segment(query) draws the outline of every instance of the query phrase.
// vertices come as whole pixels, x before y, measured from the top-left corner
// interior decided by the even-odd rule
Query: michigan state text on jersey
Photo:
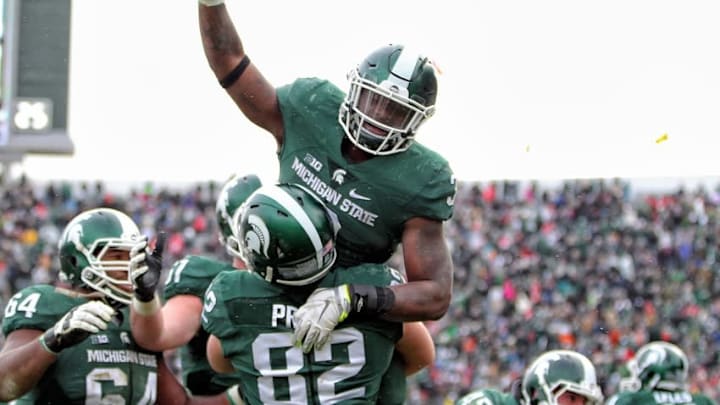
[[[72,404],[103,403],[110,401],[121,403],[154,404],[156,399],[157,369],[160,354],[141,349],[133,340],[128,321],[128,312],[126,308],[121,310],[122,321],[120,325],[111,323],[106,330],[91,336],[74,346],[65,349],[57,355],[57,359],[46,371],[35,388],[17,400],[16,404],[53,403]],[[71,309],[89,300],[71,291],[47,285],[39,285],[26,288],[14,295],[6,307],[2,330],[6,336],[16,330],[27,329],[45,330],[51,327]]]
[[[377,263],[386,261],[395,250],[402,237],[404,223],[410,218],[419,216],[444,221],[452,216],[455,182],[447,161],[436,153],[417,143],[413,143],[399,156],[377,156],[367,161],[356,163],[351,162],[342,154],[343,130],[337,119],[337,112],[343,102],[344,93],[329,81],[314,79],[300,79],[277,90],[278,101],[283,112],[285,133],[283,145],[280,153],[280,182],[304,184],[326,203],[338,216],[342,227],[338,235],[338,265],[345,266],[366,262]]]

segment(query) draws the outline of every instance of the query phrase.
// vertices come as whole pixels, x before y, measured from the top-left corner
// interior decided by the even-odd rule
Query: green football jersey
[[[338,121],[338,112],[344,97],[343,92],[330,82],[317,79],[299,79],[289,85],[278,88],[277,95],[284,122],[284,139],[282,149],[279,153],[279,178],[281,182],[303,184],[325,202],[338,216],[342,226],[337,239],[338,258],[337,265],[345,267],[362,263],[383,263],[390,257],[400,242],[404,224],[410,217],[424,217],[444,221],[452,216],[455,191],[455,180],[447,161],[438,154],[416,142],[407,150],[397,155],[377,156],[362,163],[351,163],[342,156],[341,147],[345,134]]]
[[[253,272],[224,272],[217,276],[206,293],[203,315],[203,325],[207,331],[220,339],[225,357],[229,358],[240,377],[240,387],[245,401],[250,404],[274,403],[279,404],[331,403],[358,404],[375,403],[382,376],[389,367],[395,344],[402,334],[402,324],[376,319],[364,319],[351,315],[333,331],[330,340],[322,349],[306,354],[300,348],[293,345],[292,315],[316,287],[329,287],[350,283],[389,285],[394,275],[384,265],[363,265],[351,268],[331,271],[319,284],[305,287],[290,287],[269,283]]]
[[[623,392],[619,393],[606,403],[612,403],[616,405],[627,405],[631,404],[640,405],[713,405],[716,403],[705,395],[699,394],[692,394],[687,391],[666,391],[660,390],[648,391],[643,390],[636,392]]]
[[[407,394],[407,378],[405,374],[405,364],[400,353],[395,350],[390,366],[383,376],[377,400],[377,405],[401,405],[405,403]]]
[[[464,396],[454,403],[457,405],[518,405],[519,402],[509,393],[505,393],[492,389],[481,389],[472,392]]]
[[[157,365],[161,355],[141,348],[134,342],[130,329],[128,308],[120,311],[121,324],[110,323],[107,330],[91,335],[80,343],[64,350],[58,354],[57,361],[48,368],[34,389],[18,400],[15,404],[81,404],[92,403],[125,404],[155,404],[157,388]],[[24,329],[46,330],[50,328],[71,309],[86,302],[87,298],[77,297],[72,292],[47,285],[38,285],[23,289],[12,297],[5,309],[2,331],[6,336],[15,330]]]
[[[207,332],[201,327],[189,342],[179,350],[184,385],[195,395],[212,395],[222,392],[227,388],[235,384],[236,379],[231,376],[216,373],[209,365],[206,355],[206,344],[209,336]],[[164,289],[164,297],[165,301],[177,295],[192,295],[203,299],[206,289],[217,275],[224,271],[238,271],[229,263],[201,256],[189,255],[174,263],[167,276]]]

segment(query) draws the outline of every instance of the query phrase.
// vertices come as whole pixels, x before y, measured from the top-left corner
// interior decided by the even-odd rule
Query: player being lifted
[[[246,52],[222,0],[199,0],[199,22],[202,42],[208,63],[222,86],[249,120],[268,131],[277,143],[280,182],[303,184],[326,203],[337,215],[343,227],[337,237],[338,265],[347,266],[365,263],[385,263],[401,242],[408,283],[391,287],[350,283],[318,289],[296,313],[295,336],[306,352],[322,346],[331,330],[351,312],[394,320],[411,321],[438,319],[448,310],[452,291],[452,263],[443,232],[443,222],[452,216],[455,182],[447,161],[435,152],[414,141],[418,129],[434,113],[437,90],[436,71],[428,58],[401,45],[384,46],[372,52],[350,74],[350,91],[346,94],[327,80],[300,79],[277,89],[266,80]]]

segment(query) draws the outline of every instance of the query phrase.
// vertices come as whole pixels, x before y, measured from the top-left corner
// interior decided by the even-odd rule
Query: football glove
[[[319,288],[310,295],[307,300],[294,314],[293,320],[294,326],[294,340],[296,345],[301,345],[303,352],[307,353],[316,348],[321,349],[329,338],[331,333],[339,323],[346,319],[351,309],[351,298],[349,285],[345,284],[334,288]]]
[[[394,293],[390,288],[351,284],[344,284],[333,288],[319,288],[310,295],[305,303],[295,313],[293,318],[294,330],[294,343],[301,347],[306,354],[314,349],[321,349],[328,341],[332,332],[338,324],[346,319],[351,312],[378,315],[387,312],[394,304]]]
[[[147,237],[132,249],[130,255],[130,273],[133,284],[135,298],[142,302],[149,302],[153,300],[160,281],[162,266],[162,255],[167,236],[165,232],[160,232],[157,237],[154,250],[149,252]]]
[[[41,337],[41,344],[50,352],[56,354],[67,348],[77,344],[86,339],[89,335],[106,329],[115,311],[112,307],[101,301],[94,300],[83,304],[73,308],[66,314],[51,328],[46,331]]]

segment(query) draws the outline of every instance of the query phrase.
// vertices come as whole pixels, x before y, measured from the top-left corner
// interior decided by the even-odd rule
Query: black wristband
[[[219,80],[220,85],[225,89],[233,85],[241,76],[249,65],[250,61],[249,56],[245,55],[235,68],[226,75],[223,79]]]
[[[379,287],[367,285],[351,285],[349,287],[351,299],[351,311],[362,314],[376,314],[380,315],[386,313],[394,306],[395,300],[394,292],[388,287]]]
[[[55,336],[52,329],[47,331],[41,335],[40,339],[39,339],[43,348],[50,353],[55,355],[59,354],[62,348]]]

